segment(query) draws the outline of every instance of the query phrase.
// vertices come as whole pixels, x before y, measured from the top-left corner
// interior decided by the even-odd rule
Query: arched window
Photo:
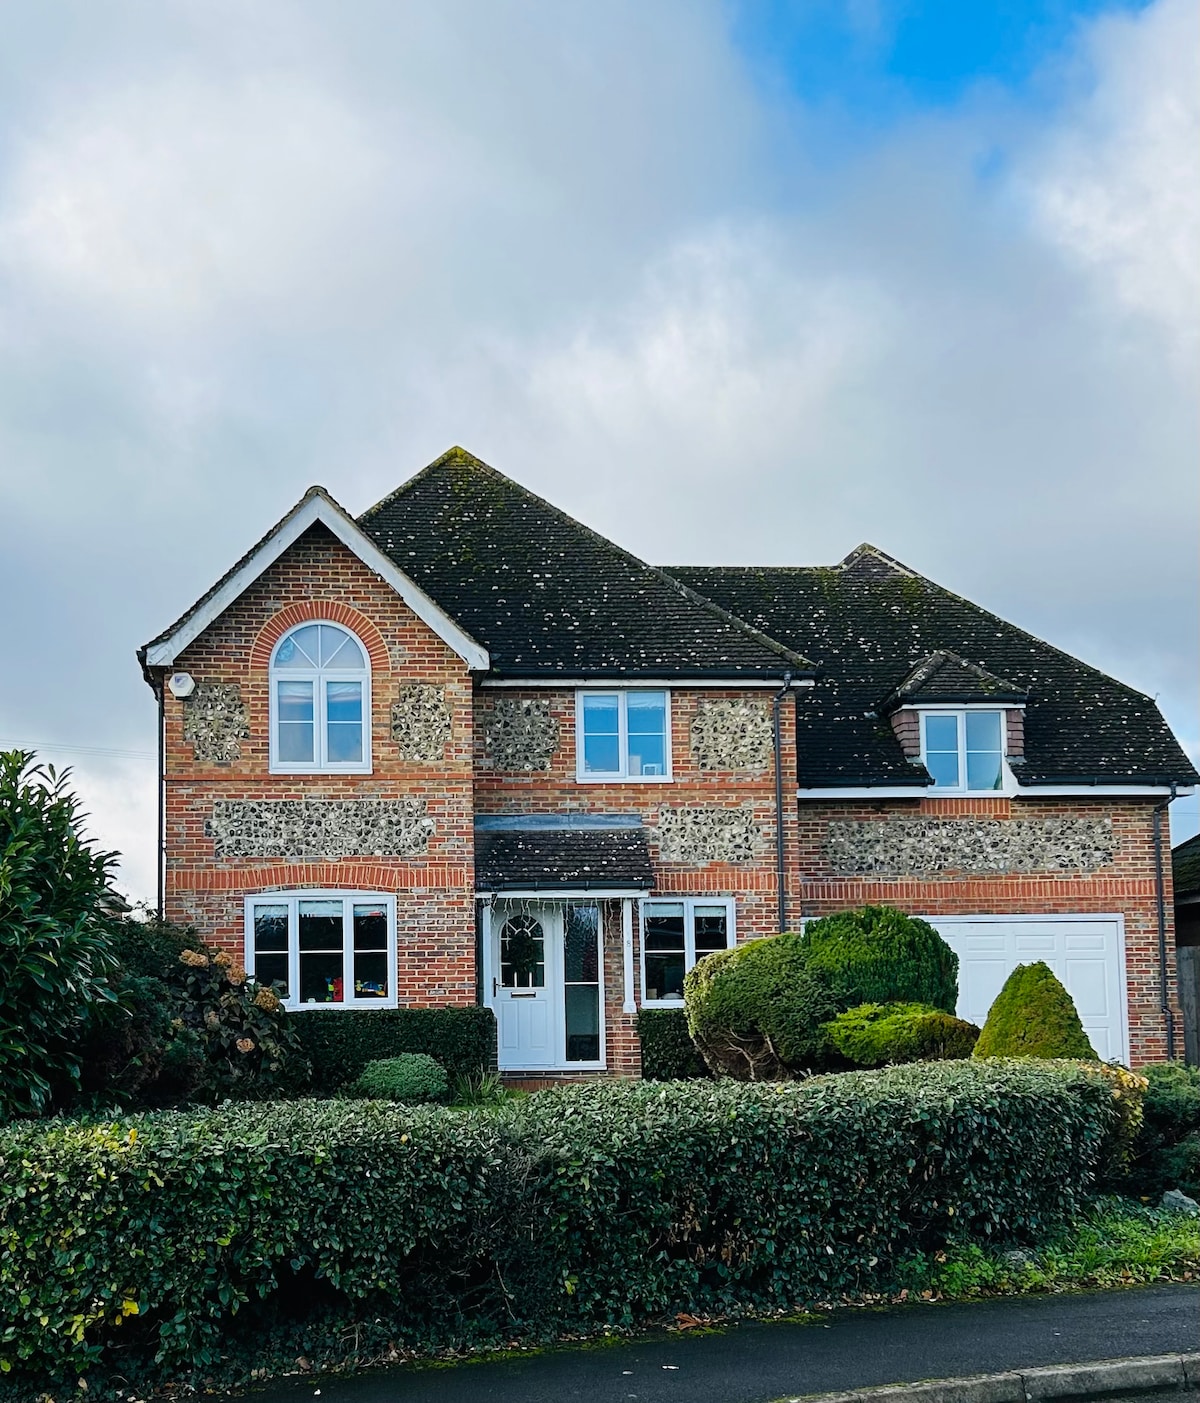
[[[283,636],[274,649],[270,666],[271,770],[278,772],[370,772],[370,673],[366,649],[356,637],[341,626],[322,622],[301,624]]]

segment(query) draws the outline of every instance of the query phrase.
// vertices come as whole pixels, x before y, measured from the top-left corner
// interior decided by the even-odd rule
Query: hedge
[[[450,1079],[497,1068],[496,1024],[492,1010],[479,1006],[463,1007],[309,1011],[298,1012],[292,1021],[299,1034],[300,1042],[312,1065],[311,1090],[318,1095],[329,1095],[357,1079],[368,1062],[394,1057],[402,1053],[426,1053],[444,1066]]]
[[[643,1078],[653,1081],[706,1078],[710,1075],[689,1033],[686,1010],[681,1009],[641,1009],[637,1016],[637,1028],[641,1051]]]
[[[302,1354],[314,1368],[435,1348],[537,1339],[680,1312],[748,1312],[886,1288],[899,1257],[956,1242],[1031,1242],[1076,1214],[1093,1182],[1113,1116],[1105,1080],[1076,1066],[1020,1061],[915,1066],[766,1086],[726,1082],[587,1084],[533,1095],[486,1113],[352,1101],[228,1105],[210,1112],[156,1112],[114,1121],[15,1124],[0,1131],[0,1358],[9,1393],[72,1389],[83,1376],[93,1394],[186,1380],[209,1386],[294,1367]]]

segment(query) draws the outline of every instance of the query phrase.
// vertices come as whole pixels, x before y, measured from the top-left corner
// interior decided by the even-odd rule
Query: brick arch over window
[[[316,620],[341,624],[356,634],[368,651],[372,673],[390,672],[390,661],[387,648],[380,631],[370,619],[359,611],[341,602],[310,600],[288,606],[270,619],[259,632],[251,648],[250,664],[253,669],[266,669],[270,663],[272,651],[281,637],[296,625]]]

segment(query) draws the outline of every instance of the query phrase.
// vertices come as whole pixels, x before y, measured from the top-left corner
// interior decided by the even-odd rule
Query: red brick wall
[[[322,526],[313,527],[186,650],[175,666],[203,682],[236,683],[247,706],[249,737],[241,742],[241,759],[221,765],[197,761],[183,735],[183,703],[166,694],[167,808],[166,911],[169,919],[195,923],[205,937],[241,956],[244,949],[243,897],[269,889],[301,887],[353,888],[397,893],[398,995],[401,1004],[470,1004],[476,999],[472,791],[472,682],[464,664],[402,600]],[[268,663],[273,643],[294,623],[319,618],[347,624],[366,642],[372,660],[372,775],[273,775],[269,773]],[[217,859],[205,826],[215,799],[396,799],[422,797],[435,825],[426,853],[412,858],[356,857],[304,862],[245,858]],[[443,686],[451,714],[451,739],[441,764],[403,761],[390,734],[390,707],[400,688],[415,682]]]

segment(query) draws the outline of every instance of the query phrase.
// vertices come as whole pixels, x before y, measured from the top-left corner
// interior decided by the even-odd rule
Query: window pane
[[[926,749],[930,751],[947,751],[958,752],[958,716],[942,714],[929,714],[924,717],[925,729]]]
[[[319,625],[308,625],[294,631],[281,643],[275,657],[275,666],[293,668],[315,668],[318,662],[319,652]]]
[[[386,998],[388,994],[387,979],[387,953],[371,951],[366,953],[356,952],[354,958],[354,995],[359,998]]]
[[[331,625],[320,625],[321,634],[320,645],[320,657],[322,666],[350,669],[366,668],[361,649],[346,631]]]
[[[314,760],[313,686],[311,682],[280,681],[277,685],[277,746],[279,760],[289,762],[310,763]]]
[[[959,761],[957,753],[935,752],[927,752],[925,763],[936,785],[940,786],[959,787]]]
[[[299,902],[299,950],[304,951],[341,951],[343,947],[343,902],[336,900],[313,900]]]
[[[261,984],[274,986],[283,997],[288,997],[288,906],[272,905],[255,905],[253,917],[253,939],[255,978]]]
[[[326,682],[327,758],[332,763],[359,763],[363,757],[362,684],[357,682]]]
[[[354,950],[359,951],[385,951],[387,947],[387,911],[384,905],[372,905],[355,905],[353,909],[353,930]]]
[[[564,949],[564,978],[567,983],[596,983],[598,978],[599,907],[592,905],[567,906],[565,914]]]
[[[629,757],[628,773],[632,775],[665,775],[667,747],[666,726],[667,710],[665,693],[630,692],[627,696],[627,726]]]
[[[1000,753],[1002,749],[1001,740],[1000,712],[967,712],[965,717],[966,747],[968,751],[989,751]]]
[[[285,998],[289,997],[288,980],[288,954],[269,953],[271,954],[256,954],[254,978],[262,985],[272,986],[280,997]]]
[[[697,957],[709,953],[726,948],[728,943],[728,913],[724,906],[698,906],[694,907],[694,940]]]
[[[648,951],[644,954],[646,989],[647,1000],[682,998],[684,975],[684,954],[681,950],[676,953],[655,953]]]
[[[598,1061],[600,1054],[599,1019],[599,990],[595,984],[570,985],[565,990],[566,1060],[570,1062]]]
[[[300,1001],[304,1003],[322,1003],[343,1002],[343,957],[340,951],[336,953],[301,953],[299,959]]]
[[[615,695],[585,695],[582,702],[583,747],[584,769],[586,773],[618,773],[620,769],[619,736],[619,703]]]
[[[362,684],[358,682],[326,682],[326,695],[327,721],[332,722],[347,722],[362,723]]]
[[[967,789],[975,791],[984,791],[999,790],[1002,786],[1002,765],[999,753],[975,752],[967,752]]]
[[[646,950],[669,951],[683,951],[685,946],[684,935],[684,908],[682,903],[657,903],[643,908],[643,945]]]

